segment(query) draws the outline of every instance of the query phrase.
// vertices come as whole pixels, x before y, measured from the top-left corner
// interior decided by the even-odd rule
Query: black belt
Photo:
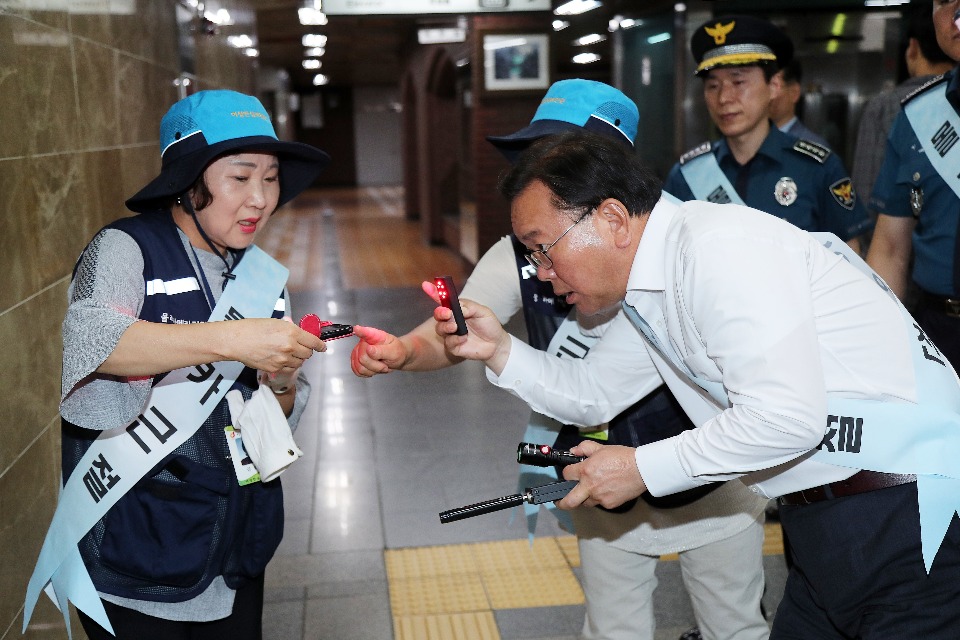
[[[911,474],[893,474],[862,470],[848,479],[787,494],[779,498],[780,504],[787,505],[804,505],[835,498],[850,496],[885,488],[916,482],[916,476]]]
[[[960,318],[960,298],[953,298],[929,293],[921,290],[920,295],[920,304],[954,318]]]

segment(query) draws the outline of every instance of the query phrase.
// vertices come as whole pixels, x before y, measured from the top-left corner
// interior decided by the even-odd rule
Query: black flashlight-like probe
[[[564,466],[581,462],[587,458],[584,456],[578,456],[568,451],[559,450],[555,450],[548,445],[522,442],[518,444],[517,455],[518,464],[519,463],[542,467],[557,466]]]
[[[535,487],[527,488],[523,494],[515,494],[441,512],[439,516],[441,523],[447,523],[510,508],[524,503],[539,504],[560,500],[570,492],[578,483],[577,481],[563,481]]]

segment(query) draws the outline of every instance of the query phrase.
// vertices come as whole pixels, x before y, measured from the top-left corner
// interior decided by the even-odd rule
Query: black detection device
[[[324,341],[328,341],[353,335],[353,325],[337,324],[329,324],[321,328],[319,338]]]
[[[541,467],[558,466],[565,466],[581,462],[587,458],[584,456],[577,456],[568,451],[560,450],[554,450],[548,445],[522,442],[518,444],[517,457],[518,463]]]
[[[515,494],[445,511],[439,514],[441,523],[447,523],[501,510],[520,505],[524,503],[539,504],[560,500],[570,492],[578,483],[577,481],[562,481],[525,489],[523,494]]]
[[[467,325],[464,319],[457,292],[452,276],[439,276],[434,278],[434,282],[441,306],[445,307],[452,310],[454,319],[457,327],[456,335],[462,336],[468,333]]]
[[[306,314],[301,319],[299,323],[300,328],[318,337],[324,341],[328,341],[353,335],[353,325],[339,324],[321,320],[316,314]]]

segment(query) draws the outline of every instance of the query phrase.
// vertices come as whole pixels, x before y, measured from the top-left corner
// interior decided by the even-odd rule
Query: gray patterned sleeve
[[[121,231],[108,229],[100,232],[85,249],[68,292],[68,307],[62,329],[64,348],[60,413],[63,417],[77,425],[92,429],[108,429],[128,425],[139,413],[148,397],[152,378],[129,378],[99,374],[95,371],[112,352],[124,332],[136,319],[144,301],[143,258],[139,247],[131,237]]]

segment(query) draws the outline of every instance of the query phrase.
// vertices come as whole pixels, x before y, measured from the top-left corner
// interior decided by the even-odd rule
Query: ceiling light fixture
[[[227,39],[228,44],[239,49],[243,49],[253,47],[254,43],[251,37],[245,34],[239,34],[241,35],[228,36]]]
[[[227,9],[222,8],[215,11],[204,11],[204,18],[213,23],[219,26],[231,25],[235,24]]]
[[[301,25],[308,25],[312,26],[317,25],[322,26],[328,24],[328,20],[326,15],[318,9],[310,7],[298,8],[298,14]]]
[[[601,55],[594,53],[583,53],[575,55],[572,59],[572,62],[579,64],[588,64],[592,63],[597,62],[601,59]]]
[[[316,74],[314,77],[312,82],[314,86],[320,86],[325,85],[329,83],[329,77],[323,74]]]
[[[322,57],[326,50],[322,47],[311,47],[304,50],[304,55],[308,57]]]
[[[647,38],[647,42],[650,44],[655,44],[667,41],[671,39],[670,33],[664,32],[662,33],[656,34]]]
[[[605,41],[608,37],[597,33],[592,33],[576,39],[571,43],[575,46],[586,46]]]
[[[304,59],[302,62],[302,67],[306,70],[316,70],[321,68],[322,64],[320,60],[314,59]]]
[[[305,34],[302,38],[302,45],[305,47],[325,47],[327,42],[327,36],[319,34]]]
[[[555,15],[578,15],[602,6],[602,2],[598,0],[571,0],[553,10]]]
[[[554,31],[560,31],[570,26],[570,22],[563,20],[557,19],[552,21],[552,27]]]
[[[628,29],[640,26],[643,24],[643,20],[638,19],[624,18],[621,16],[616,16],[610,20],[608,31],[613,32],[619,29]]]

